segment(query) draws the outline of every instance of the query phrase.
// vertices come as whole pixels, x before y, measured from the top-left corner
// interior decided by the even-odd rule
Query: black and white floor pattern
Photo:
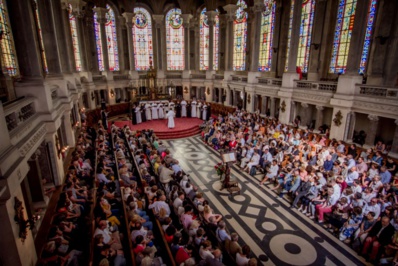
[[[221,184],[214,168],[221,158],[218,152],[207,146],[201,140],[199,136],[177,140],[165,141],[175,158],[179,160],[181,167],[190,174],[192,180],[204,194],[214,211],[223,215],[230,231],[235,231],[239,234],[241,242],[249,245],[254,255],[258,260],[260,265],[367,265],[365,260],[357,255],[353,250],[340,241],[320,225],[316,224],[295,209],[290,209],[290,204],[286,199],[276,198],[276,194],[268,188],[257,186],[262,175],[253,177],[239,170],[235,165],[232,169],[232,176],[238,180],[241,187],[241,194],[230,197],[226,190],[220,191]]]

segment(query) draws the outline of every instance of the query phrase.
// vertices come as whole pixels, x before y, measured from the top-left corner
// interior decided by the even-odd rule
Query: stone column
[[[356,118],[356,114],[355,112],[351,112],[347,114],[348,123],[349,125],[346,136],[345,136],[344,140],[352,140],[353,138],[355,128]]]
[[[99,24],[100,28],[100,32],[102,48],[103,61],[104,71],[109,71],[109,60],[108,55],[106,30],[105,28],[107,8],[97,7],[93,10],[97,13],[97,21]]]
[[[182,14],[184,30],[184,65],[185,65],[184,69],[187,71],[191,70],[190,69],[190,28],[189,30],[190,24],[190,20],[194,17],[190,14]]]
[[[226,15],[227,19],[226,24],[227,22],[226,30],[225,43],[225,69],[228,71],[232,71],[233,67],[232,68],[233,56],[233,46],[234,42],[233,33],[234,24],[233,24],[235,17],[235,13],[238,8],[238,6],[231,4],[224,6],[224,10],[228,13]]]
[[[310,51],[310,56],[308,66],[308,80],[319,80],[320,56],[320,45],[322,42],[322,37],[325,25],[325,15],[327,4],[327,0],[316,0],[314,19],[313,26],[313,32],[311,41],[312,45]]]
[[[134,14],[132,13],[126,12],[122,14],[125,19],[126,26],[127,30],[128,52],[129,56],[129,62],[130,72],[133,71],[135,71],[135,61],[134,57],[133,40],[132,33],[133,21]]]
[[[367,13],[369,6],[369,0],[365,0],[357,3],[355,14],[355,18],[352,33],[347,61],[346,74],[356,76],[358,74],[360,63],[362,52],[363,44],[365,33],[364,25],[366,25]]]
[[[318,130],[319,127],[322,126],[323,122],[323,113],[324,107],[322,106],[316,105],[318,106],[315,106],[317,111],[316,113],[316,117],[315,130]]]
[[[213,61],[214,59],[214,30],[215,20],[217,13],[216,11],[207,11],[206,14],[208,19],[209,33],[209,58],[208,56],[209,64],[209,71],[213,71],[214,69]]]
[[[73,49],[72,39],[70,26],[69,19],[69,14],[68,7],[67,3],[63,2],[61,6],[62,7],[61,18],[62,16],[63,30],[64,40],[66,48],[66,53],[62,53],[67,56],[66,69],[70,72],[74,72],[75,70],[74,54]]]
[[[271,60],[271,77],[276,77],[278,70],[278,60],[279,54],[278,56],[279,51],[280,41],[282,18],[283,9],[282,8],[282,1],[276,1],[275,19],[274,30],[272,39],[272,43],[273,52]]]
[[[254,3],[254,7],[253,5],[252,10],[254,17],[252,24],[252,28],[249,37],[252,41],[251,42],[251,62],[249,67],[251,72],[257,72],[258,70],[259,61],[260,39],[262,13],[264,9],[264,1],[262,0],[255,0]]]
[[[288,63],[288,72],[291,73],[296,73],[297,59],[299,40],[300,31],[302,4],[302,0],[296,0],[294,4],[294,9],[291,34],[290,43],[290,48],[288,58],[289,56]]]
[[[66,136],[65,135],[67,142],[68,146],[73,147],[75,144],[75,135],[72,126],[72,122],[70,118],[71,110],[64,112],[63,120]]]
[[[374,146],[375,139],[378,127],[378,125],[379,117],[375,115],[370,115],[372,114],[368,115],[369,122],[369,126],[367,132],[366,132],[367,134],[365,142],[365,144],[371,147]]]
[[[310,123],[311,116],[310,118],[309,115],[310,109],[308,104],[302,102],[301,105],[302,109],[302,113],[301,120],[302,121],[301,125],[305,127],[309,125]]]
[[[397,125],[396,126],[393,138],[391,150],[388,155],[395,158],[398,158],[398,119],[393,122]]]
[[[157,68],[160,70],[166,71],[167,69],[166,53],[161,51],[166,51],[165,36],[165,22],[164,15],[152,15],[153,19],[155,23],[155,35],[154,33],[155,40],[154,53],[156,60],[157,64]]]
[[[275,117],[275,99],[276,101],[275,97],[270,97],[270,117]]]
[[[291,101],[290,117],[290,119],[289,123],[294,121],[294,120],[296,116],[296,103],[293,101]]]
[[[267,96],[262,96],[261,95],[262,99],[261,114],[266,114],[267,108],[267,100],[268,102]]]
[[[119,64],[120,72],[123,73],[126,68],[125,52],[124,45],[126,36],[124,35],[123,34],[124,29],[126,29],[126,21],[124,17],[122,16],[117,16],[116,22],[117,28],[118,51],[119,60]]]

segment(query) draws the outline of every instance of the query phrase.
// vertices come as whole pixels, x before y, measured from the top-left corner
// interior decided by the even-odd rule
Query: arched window
[[[236,12],[236,18],[234,21],[234,37],[233,68],[234,71],[245,71],[246,51],[247,29],[247,13],[243,10],[247,8],[246,2],[242,0],[238,0],[237,4],[238,8]]]
[[[185,65],[184,62],[184,32],[183,19],[181,15],[181,9],[175,8],[169,11],[166,15],[166,35],[167,57],[167,70],[184,70]]]
[[[271,71],[272,47],[273,36],[274,30],[275,16],[275,12],[276,2],[273,0],[264,0],[265,8],[264,12],[262,12],[261,26],[260,33],[260,45],[259,64],[258,71]]]
[[[152,62],[153,54],[152,31],[152,22],[151,17],[149,13],[146,9],[138,7],[139,8],[134,8],[133,28],[132,29],[134,50],[135,68],[137,71],[141,71],[148,70]]]
[[[72,41],[74,53],[75,63],[76,71],[80,71],[82,70],[81,59],[79,41],[78,36],[76,23],[76,19],[75,15],[73,15],[72,5],[70,3],[69,6],[69,14],[70,28],[72,37]]]
[[[289,70],[288,69],[289,58],[290,50],[290,45],[292,30],[293,17],[294,11],[294,6],[295,0],[291,0],[290,12],[289,17],[289,27],[288,32],[287,47],[286,56],[285,67],[285,71]]]
[[[359,72],[360,74],[364,74],[366,69],[367,61],[369,53],[371,42],[372,33],[375,19],[376,12],[377,0],[371,0],[369,5],[367,23],[365,37],[362,54],[361,59]]]
[[[107,12],[106,15],[105,29],[107,46],[109,70],[112,71],[118,71],[119,69],[118,49],[117,42],[115,15],[113,9],[108,5],[106,5]],[[96,43],[99,71],[105,71],[104,65],[103,50],[102,43],[102,39],[100,25],[97,20],[98,18],[97,12],[94,12],[94,28]]]
[[[37,0],[34,0],[34,6],[33,4],[35,20],[38,38],[39,38],[39,42],[41,55],[43,67],[43,70],[47,73],[48,73],[48,69],[46,57],[43,40],[41,27],[40,18],[38,10]]]
[[[205,7],[200,14],[200,70],[208,70],[209,68],[209,26],[207,21],[208,19],[206,13],[207,11]],[[218,52],[219,46],[218,48],[219,28],[219,15],[217,14],[215,18],[214,30],[213,45],[213,70],[218,70]]]
[[[300,30],[299,42],[297,58],[297,66],[300,67],[302,72],[308,72],[308,65],[310,52],[311,42],[311,36],[314,16],[315,6],[315,0],[303,0],[302,7],[301,17]]]
[[[10,76],[17,76],[19,73],[13,37],[11,28],[10,26],[8,14],[4,0],[0,0],[0,28],[3,32],[3,34],[0,42],[2,51],[2,62],[3,66],[7,71]]]
[[[346,69],[347,60],[353,27],[354,23],[357,0],[340,0],[339,4],[334,38],[333,45],[331,61],[329,71],[331,73],[339,73],[343,74]]]

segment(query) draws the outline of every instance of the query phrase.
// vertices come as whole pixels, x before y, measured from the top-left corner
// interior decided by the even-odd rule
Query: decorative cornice
[[[24,144],[23,146],[19,148],[19,151],[20,155],[24,157],[46,133],[47,131],[46,126],[44,125],[42,125]]]

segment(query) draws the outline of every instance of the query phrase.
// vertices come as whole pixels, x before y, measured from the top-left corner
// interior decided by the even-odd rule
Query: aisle
[[[214,169],[214,165],[221,161],[219,154],[211,148],[203,144],[199,136],[190,138],[171,141],[166,141],[166,145],[171,151],[175,158],[178,159],[182,168],[190,174],[192,180],[204,194],[215,212],[223,215],[230,231],[239,233],[241,245],[245,241],[251,248],[253,253],[262,265],[364,265],[366,261],[321,226],[316,224],[295,209],[290,209],[288,201],[284,199],[276,198],[276,194],[268,188],[260,188],[258,185],[261,175],[253,177],[241,172],[238,168],[232,166],[232,176],[237,178],[242,189],[240,195],[229,196],[227,190],[219,191],[220,185],[219,179]],[[270,259],[265,262],[265,253]]]

